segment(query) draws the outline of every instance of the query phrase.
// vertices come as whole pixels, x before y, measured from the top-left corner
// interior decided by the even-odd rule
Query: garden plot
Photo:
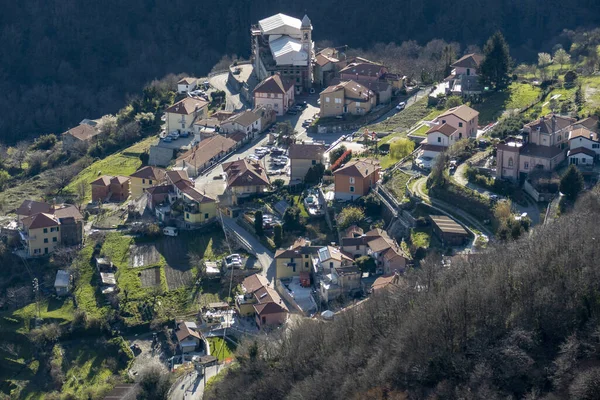
[[[134,245],[130,246],[130,265],[133,267],[142,267],[155,265],[161,262],[160,254],[154,244],[145,244],[141,245]]]
[[[160,287],[161,283],[160,272],[160,267],[155,267],[153,268],[149,268],[141,271],[140,276],[141,283],[143,288],[152,287]]]

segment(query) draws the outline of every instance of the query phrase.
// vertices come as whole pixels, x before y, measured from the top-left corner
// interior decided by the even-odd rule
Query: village
[[[182,77],[172,89],[176,100],[164,109],[160,131],[145,140],[144,160],[134,172],[112,166],[109,174],[97,167],[75,186],[85,200],[80,204],[61,199],[23,198],[1,230],[26,267],[32,259],[56,258],[68,251],[80,252],[70,267],[54,270],[42,294],[62,304],[69,299],[82,306],[89,300],[102,315],[112,311],[122,314],[112,330],[137,329],[141,336],[127,343],[134,356],[132,372],[150,358],[158,358],[172,371],[186,371],[171,398],[201,398],[202,384],[232,361],[236,344],[244,338],[284,329],[296,319],[311,318],[326,322],[376,296],[384,296],[405,286],[404,273],[431,256],[450,269],[454,260],[475,257],[491,243],[511,235],[515,236],[558,217],[562,199],[558,189],[560,178],[571,165],[585,178],[587,188],[597,182],[600,141],[597,116],[560,112],[556,97],[544,103],[537,114],[506,135],[494,134],[504,122],[488,118],[478,99],[487,93],[478,76],[483,55],[470,52],[452,62],[450,76],[435,85],[421,85],[380,63],[344,53],[344,48],[316,48],[311,19],[275,14],[250,26],[252,57],[204,77]],[[71,151],[103,141],[102,119],[87,119],[62,134],[63,149]],[[410,120],[409,129],[389,128],[394,120]],[[118,384],[110,398],[120,398],[130,384]]]

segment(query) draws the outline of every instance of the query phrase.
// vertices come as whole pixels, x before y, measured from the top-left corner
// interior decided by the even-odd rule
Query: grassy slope
[[[386,120],[376,124],[367,126],[366,129],[373,130],[371,131],[385,132],[394,130],[398,132],[407,130],[423,119],[430,115],[433,110],[432,108],[427,106],[427,98],[424,98],[402,111],[398,112]]]
[[[406,191],[406,184],[410,178],[409,175],[400,171],[396,171],[393,176],[389,181],[385,183],[385,187],[395,196],[397,200],[401,202],[404,200]]]
[[[219,362],[229,358],[233,358],[235,350],[235,348],[230,342],[226,341],[222,338],[218,337],[212,337],[207,339],[210,346],[211,354],[219,359]]]
[[[483,126],[500,118],[504,111],[525,107],[537,99],[542,90],[532,85],[514,82],[504,92],[495,92],[485,96],[482,103],[472,105],[473,108],[480,112],[479,119],[479,124]]]

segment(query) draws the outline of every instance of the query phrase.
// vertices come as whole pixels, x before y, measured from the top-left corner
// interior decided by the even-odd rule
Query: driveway
[[[226,94],[226,104],[225,111],[232,111],[241,110],[247,107],[243,100],[240,96],[239,92],[235,91],[231,86],[227,84],[228,77],[228,73],[223,73],[211,77],[209,80],[210,85],[216,89],[224,91]]]
[[[275,279],[275,274],[276,270],[274,260],[274,254],[269,250],[251,233],[238,224],[234,219],[223,216],[222,219],[225,226],[229,232],[233,232],[236,236],[258,259],[262,267],[261,274],[265,276],[270,283]]]

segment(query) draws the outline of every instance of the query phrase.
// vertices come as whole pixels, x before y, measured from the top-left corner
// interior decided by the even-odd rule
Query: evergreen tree
[[[263,214],[261,210],[255,212],[254,227],[255,231],[258,236],[263,236],[264,232],[263,225]]]
[[[484,48],[484,59],[480,67],[480,72],[482,83],[489,86],[492,86],[496,89],[502,89],[508,86],[509,80],[509,72],[511,65],[511,60],[509,52],[509,47],[500,30],[489,38]]]
[[[559,188],[560,192],[564,194],[568,200],[573,201],[575,200],[584,187],[584,183],[583,176],[579,170],[574,165],[570,165],[566,172],[561,179]]]
[[[275,244],[278,248],[281,247],[283,241],[282,232],[282,226],[278,224],[279,225],[275,225],[273,229],[274,233],[274,237],[273,239]]]

